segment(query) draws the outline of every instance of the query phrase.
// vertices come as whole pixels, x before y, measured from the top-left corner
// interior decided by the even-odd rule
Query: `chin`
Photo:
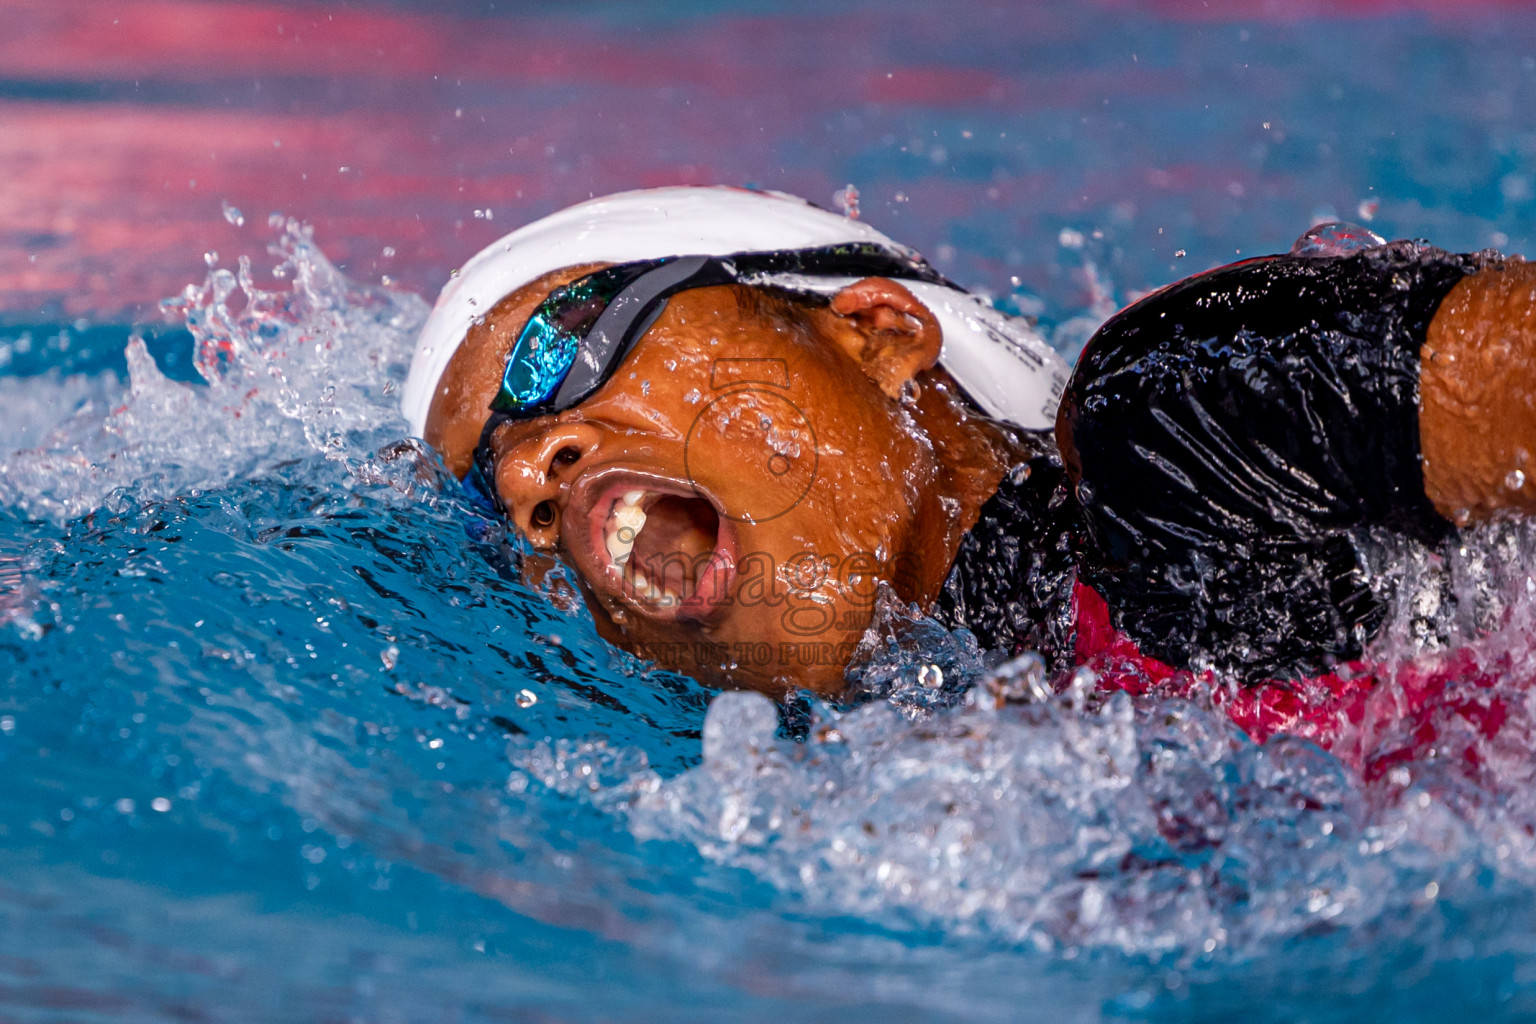
[[[633,597],[616,601],[611,587],[600,593],[583,574],[580,587],[602,638],[663,668],[685,674],[706,685],[723,689],[751,689],[779,699],[792,689],[808,690],[833,698],[846,690],[845,669],[863,632],[835,631],[806,636],[783,630],[776,620],[765,623],[750,615],[748,622],[737,619],[742,610],[729,600],[717,609],[711,625],[696,623],[664,606],[650,614],[636,614]]]

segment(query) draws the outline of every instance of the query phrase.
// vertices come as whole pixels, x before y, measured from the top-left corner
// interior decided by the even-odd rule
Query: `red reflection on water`
[[[1181,224],[1231,217],[1236,197],[1289,188],[1283,171],[1256,181],[1249,144],[1272,136],[1233,141],[1221,123],[1201,128],[1199,153],[1162,149],[1158,132],[1125,130],[1119,102],[1161,102],[1169,124],[1197,105],[1189,70],[1084,46],[1123,2],[996,5],[974,0],[892,9],[843,5],[821,15],[712,13],[646,20],[638,10],[533,7],[487,19],[387,4],[357,11],[332,4],[181,0],[0,0],[0,319],[153,318],[155,302],[202,275],[205,250],[261,254],[266,214],[274,209],[314,224],[322,247],[354,276],[434,294],[452,267],[517,223],[596,193],[673,183],[762,183],[825,202],[852,176],[866,192],[866,215],[920,247],[938,249],[958,223],[1004,225],[1021,244],[1051,246],[1061,217],[1133,198],[1142,210],[1168,196],[1182,205]],[[1291,18],[1298,7],[1258,0],[1156,0],[1141,17]],[[1053,269],[1037,248],[995,270],[1039,288]],[[1242,87],[1265,97],[1293,88],[1285,68],[1244,67]],[[1385,6],[1375,0],[1328,4],[1302,0],[1306,11],[1371,12]],[[247,213],[243,234],[222,222],[221,199]],[[1063,124],[1080,125],[1068,156],[1060,157]],[[1276,209],[1304,217],[1313,195]],[[956,151],[977,125],[970,165]],[[1145,244],[1174,250],[1170,235]]]
[[[222,247],[260,251],[259,238],[234,239],[219,215],[221,199],[238,205],[258,226],[272,209],[312,222],[326,251],[362,279],[388,275],[405,287],[433,293],[451,266],[523,219],[600,191],[650,185],[742,180],[783,163],[772,150],[786,135],[786,114],[803,115],[814,87],[842,88],[837,75],[797,86],[807,94],[794,103],[780,67],[741,70],[731,58],[795,28],[724,18],[676,35],[530,18],[479,19],[399,10],[348,11],[322,6],[164,0],[0,0],[0,206],[0,316],[151,316],[153,303],[201,274],[201,253]],[[704,90],[715,104],[731,93],[752,97],[728,116],[691,113],[679,86]],[[810,170],[789,184],[827,193],[833,186]],[[716,163],[729,150],[737,166]]]

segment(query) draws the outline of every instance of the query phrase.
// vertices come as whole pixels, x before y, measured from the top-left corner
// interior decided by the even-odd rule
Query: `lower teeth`
[[[643,573],[636,569],[632,577],[632,587],[636,594],[664,607],[670,607],[680,602],[678,595],[669,589],[662,589],[651,582]]]

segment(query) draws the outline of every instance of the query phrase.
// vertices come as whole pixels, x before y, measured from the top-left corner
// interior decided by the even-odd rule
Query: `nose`
[[[569,484],[579,472],[583,461],[591,456],[598,446],[600,434],[596,427],[583,423],[558,424],[526,440],[514,443],[502,453],[496,469],[496,486],[515,526],[537,548],[553,549],[556,545]]]

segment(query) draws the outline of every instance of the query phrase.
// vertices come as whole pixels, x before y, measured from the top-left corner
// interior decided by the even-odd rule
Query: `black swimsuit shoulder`
[[[1454,532],[1425,496],[1418,428],[1419,351],[1434,312],[1454,284],[1486,261],[1413,243],[1393,243],[1348,257],[1268,257],[1222,268],[1159,291],[1111,318],[1089,343],[1067,388],[1057,428],[1062,457],[1041,456],[1005,482],[965,541],[935,611],[944,622],[972,629],[986,646],[1037,649],[1059,664],[1071,650],[1070,593],[1074,577],[1106,598],[1114,622],[1146,653],[1177,667],[1217,667],[1249,680],[1312,675],[1359,654],[1385,618],[1387,597],[1362,558],[1362,539],[1373,529],[1386,529],[1432,545]]]

